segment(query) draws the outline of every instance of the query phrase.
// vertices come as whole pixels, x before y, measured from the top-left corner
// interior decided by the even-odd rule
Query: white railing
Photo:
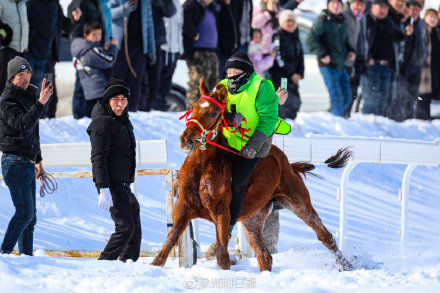
[[[437,141],[433,142],[395,139],[356,137],[341,137],[315,135],[305,138],[283,137],[277,136],[274,141],[275,144],[284,150],[290,161],[301,161],[322,162],[335,152],[338,148],[350,147],[353,152],[353,157],[344,169],[341,180],[340,186],[337,191],[337,198],[340,203],[340,226],[338,235],[339,239],[339,247],[343,251],[347,237],[347,217],[348,179],[353,169],[360,163],[374,163],[401,164],[408,165],[404,174],[402,181],[402,186],[399,192],[399,198],[401,202],[401,225],[399,233],[401,240],[401,246],[402,254],[405,254],[407,223],[409,188],[410,177],[413,170],[418,166],[438,166],[440,163],[440,147]]]
[[[348,194],[349,177],[354,168],[360,163],[373,163],[402,164],[407,165],[402,181],[402,186],[399,192],[399,199],[401,202],[401,222],[399,234],[401,239],[401,253],[405,256],[407,229],[407,221],[409,190],[410,177],[413,170],[418,166],[440,166],[440,147],[438,141],[433,142],[396,139],[357,137],[341,137],[331,136],[313,135],[305,138],[297,137],[274,136],[274,143],[285,152],[290,162],[301,161],[309,161],[315,163],[323,162],[341,148],[350,147],[353,152],[353,157],[349,162],[345,168],[342,175],[340,186],[337,190],[337,199],[340,203],[340,220],[339,231],[336,235],[339,239],[339,249],[344,250],[347,238],[347,211],[349,207],[347,204]],[[238,239],[239,249],[242,255],[252,256],[253,254],[244,237],[241,227],[238,228]]]
[[[339,149],[345,147],[350,147],[354,155],[343,171],[340,186],[337,191],[337,198],[340,203],[340,224],[339,231],[336,236],[339,237],[339,247],[343,251],[347,237],[347,205],[349,176],[354,168],[360,163],[374,163],[403,164],[407,165],[402,181],[402,186],[399,192],[399,198],[401,202],[401,224],[400,231],[402,255],[405,253],[410,175],[417,166],[440,166],[440,147],[438,142],[414,141],[409,140],[357,137],[341,137],[313,135],[309,137],[301,138],[278,136],[274,136],[274,143],[284,151],[291,162],[300,161],[309,161],[315,163],[322,162],[332,155]],[[43,144],[41,148],[45,167],[90,167],[90,143],[70,143],[68,144]],[[166,140],[136,141],[137,165],[168,164]],[[166,195],[167,205],[167,231],[171,229],[172,225],[173,199],[174,194],[172,169],[168,168],[160,169],[138,169],[135,175],[165,175],[167,187]],[[192,266],[192,245],[188,245],[190,240],[188,228],[183,235],[182,243],[183,248],[179,249],[180,263],[185,266]],[[248,256],[253,256],[252,252],[244,237],[241,227],[239,227],[238,246],[241,253]],[[86,177],[91,177],[91,171],[78,171],[74,172],[54,172],[55,177],[63,178]],[[198,228],[197,221],[193,221],[195,238],[198,243]],[[134,192],[137,195],[137,184],[135,179]],[[197,253],[201,257],[200,248]]]

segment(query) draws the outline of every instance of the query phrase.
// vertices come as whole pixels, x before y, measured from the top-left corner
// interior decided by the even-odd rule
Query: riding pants
[[[255,168],[259,158],[249,159],[236,155],[232,155],[231,161],[232,163],[232,200],[230,206],[231,219],[230,222],[230,234],[233,227],[236,223],[239,217],[241,212],[244,194],[248,184],[248,182]]]

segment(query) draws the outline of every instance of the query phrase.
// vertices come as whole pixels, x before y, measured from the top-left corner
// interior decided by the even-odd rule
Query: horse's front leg
[[[218,266],[222,269],[226,270],[230,270],[230,260],[228,251],[229,233],[230,214],[229,207],[225,203],[225,208],[219,209],[220,213],[218,214],[216,228],[217,243],[218,245],[216,253]]]
[[[155,258],[151,264],[158,266],[164,266],[169,254],[174,246],[176,245],[178,240],[182,233],[184,231],[190,220],[194,218],[194,215],[191,215],[191,210],[184,204],[182,200],[177,200],[174,208],[173,219],[173,226],[169,233],[168,232],[167,238],[160,252]]]

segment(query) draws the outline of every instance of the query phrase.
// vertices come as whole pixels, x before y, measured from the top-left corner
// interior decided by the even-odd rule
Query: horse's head
[[[181,148],[186,154],[192,154],[197,144],[201,140],[205,139],[208,132],[215,127],[219,120],[227,101],[227,89],[224,85],[218,84],[214,93],[209,91],[202,76],[200,80],[200,91],[202,95],[197,102],[192,105],[190,109],[183,117],[191,116],[187,123],[187,127],[180,138]]]

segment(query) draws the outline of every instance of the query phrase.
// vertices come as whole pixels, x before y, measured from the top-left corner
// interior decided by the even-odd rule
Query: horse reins
[[[55,191],[58,187],[58,185],[54,177],[50,174],[46,173],[43,173],[39,175],[38,178],[40,185],[40,197],[45,197],[46,193],[49,194],[51,194],[55,192]]]
[[[185,118],[186,122],[186,126],[193,124],[198,128],[201,134],[201,138],[196,140],[201,142],[200,150],[206,150],[206,145],[207,143],[217,147],[245,158],[249,158],[238,153],[230,149],[223,146],[212,141],[216,136],[218,132],[219,127],[228,129],[231,133],[235,133],[240,132],[241,136],[241,144],[242,144],[245,133],[251,130],[250,128],[247,129],[243,128],[229,120],[224,117],[224,112],[226,108],[226,104],[222,104],[213,98],[206,95],[202,95],[199,99],[205,99],[209,100],[218,106],[221,110],[221,114],[214,126],[211,130],[207,130],[203,122],[198,119],[194,117],[188,118],[191,113],[191,109],[184,113],[178,120]],[[238,128],[232,131],[229,128],[228,123]],[[242,118],[244,122],[247,123],[246,119]],[[210,138],[211,134],[213,136]]]

